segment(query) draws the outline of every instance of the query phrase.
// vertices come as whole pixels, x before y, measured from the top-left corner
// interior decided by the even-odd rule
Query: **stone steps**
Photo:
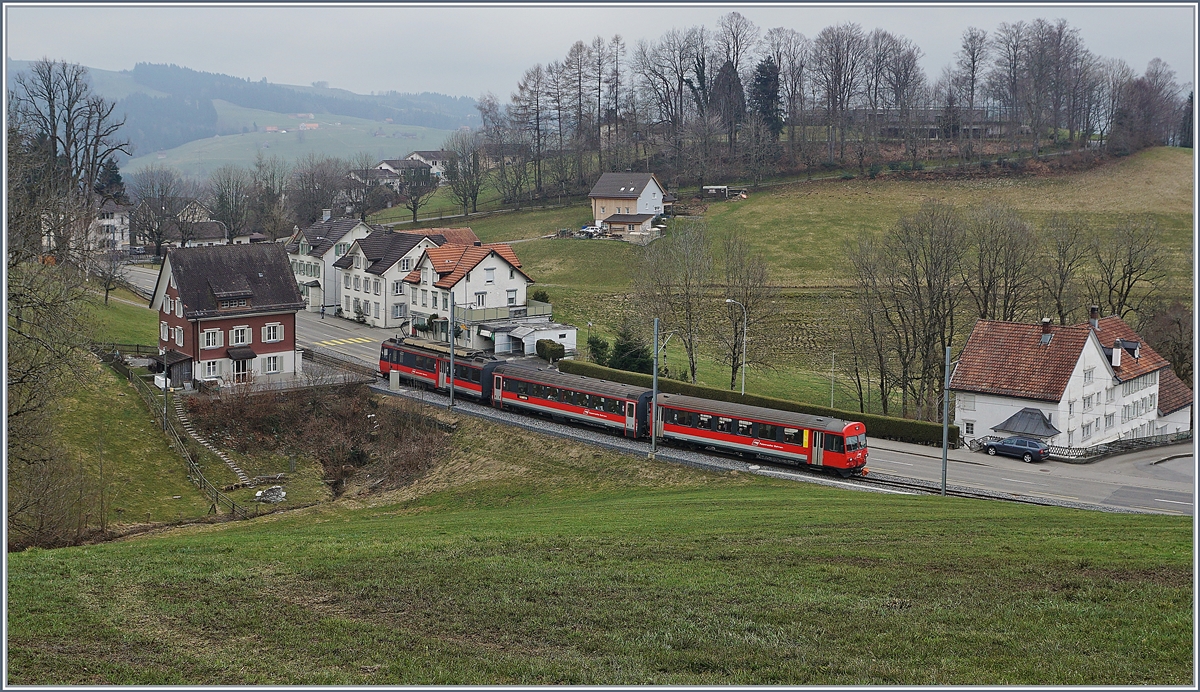
[[[181,398],[177,397],[174,402],[174,406],[177,417],[186,433],[194,439],[202,446],[212,452],[228,466],[237,476],[240,484],[248,486],[252,485],[250,477],[228,457],[205,438],[197,433],[186,413]]]

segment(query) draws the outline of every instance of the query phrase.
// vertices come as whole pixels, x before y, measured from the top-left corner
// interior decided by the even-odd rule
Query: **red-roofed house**
[[[414,268],[403,280],[408,287],[409,312],[412,317],[412,334],[420,332],[431,339],[447,341],[451,303],[455,306],[455,321],[462,329],[454,343],[465,347],[502,353],[532,353],[538,339],[549,339],[562,343],[570,354],[576,347],[576,329],[572,326],[553,323],[551,319],[552,305],[527,298],[527,287],[534,282],[522,269],[520,260],[508,244],[448,244],[426,249]]]
[[[1117,440],[1191,430],[1192,393],[1173,372],[1169,363],[1152,349],[1119,317],[1099,318],[1099,308],[1093,307],[1091,320],[1082,324],[1058,327],[1045,318],[1041,325],[985,320],[978,321],[969,336],[951,380],[950,389],[956,394],[955,418],[965,441],[989,435],[1006,436],[1012,428],[1005,426],[1020,412],[1027,419],[1033,409],[1045,418],[1041,437],[1049,444],[1068,447],[1084,447]]]

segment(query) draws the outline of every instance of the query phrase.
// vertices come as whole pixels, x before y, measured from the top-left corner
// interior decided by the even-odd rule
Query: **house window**
[[[1083,397],[1083,411],[1090,411],[1093,407],[1093,403],[1094,395],[1088,395]]]
[[[393,281],[393,296],[399,296],[403,295],[402,286],[402,281]]]
[[[182,304],[179,300],[175,300],[174,303],[175,308],[176,316],[182,318],[183,314]]]
[[[417,298],[418,290],[416,287],[411,287],[411,303],[415,305],[417,302]]]
[[[210,329],[202,331],[203,347],[205,349],[218,348],[223,345],[223,332],[218,329]]]
[[[220,301],[219,305],[220,309],[226,309],[238,307],[245,307],[248,305],[247,300],[243,298],[244,299],[233,299]]]
[[[465,279],[468,284],[471,280],[471,275],[468,271],[465,275]]]
[[[356,315],[362,312],[362,307],[360,298],[354,298],[353,302],[354,304],[354,311]]]
[[[379,279],[373,279],[373,291],[374,295],[381,295],[381,283]]]
[[[204,362],[204,376],[207,378],[212,378],[220,376],[220,361],[216,360],[211,361]]]
[[[349,289],[351,285],[351,279],[349,274],[344,274],[344,288]]]
[[[1072,400],[1068,402],[1068,415],[1073,416],[1074,414],[1075,402],[1076,401]]]
[[[515,269],[511,268],[510,267],[509,276],[510,280],[515,278]]]
[[[1111,414],[1106,414],[1104,419],[1105,423],[1105,430],[1112,428],[1115,422],[1115,413],[1109,413]]]
[[[267,373],[277,373],[280,371],[279,362],[279,356],[275,355],[270,356],[266,356],[265,359],[264,371]]]
[[[495,280],[495,268],[485,268],[485,284],[494,284]]]
[[[1149,404],[1148,409],[1153,410],[1156,406],[1156,394],[1151,394],[1149,397]]]
[[[230,329],[231,345],[245,345],[250,343],[250,336],[249,327],[245,326],[239,326]]]
[[[377,300],[374,303],[374,318],[379,318],[380,314],[380,304]]]
[[[168,295],[164,300],[162,306],[162,313],[169,315],[172,311],[172,300]]]
[[[517,293],[517,289],[509,289],[507,292],[507,305],[512,306],[516,306]]]
[[[1105,389],[1105,403],[1111,403],[1114,401],[1115,393],[1115,387],[1109,387]]]
[[[183,347],[184,341],[184,329],[181,327],[175,327],[175,342],[178,347]]]
[[[486,292],[475,292],[476,304],[479,307],[484,307],[485,304]]]
[[[353,280],[354,286],[354,290],[357,291],[361,290],[361,282],[359,276],[354,276]]]
[[[442,293],[442,308],[445,310],[449,310],[449,293]]]
[[[357,269],[361,268],[361,260],[360,256],[356,255],[353,258],[353,268]]]
[[[404,317],[403,311],[404,305],[403,303],[394,303],[392,310],[392,319],[399,319]]]
[[[601,206],[600,209],[600,210],[602,214],[605,213],[606,209],[605,206]]]
[[[964,421],[963,426],[963,430],[964,434],[970,435],[974,435],[974,421]]]
[[[335,256],[340,257],[345,254],[348,248],[349,244],[347,243],[339,243],[335,245]]]
[[[1068,447],[1072,446],[1073,442],[1073,435],[1074,431],[1068,430],[1067,435],[1067,445]]]
[[[1081,428],[1081,439],[1086,440],[1090,438],[1092,433],[1092,423],[1084,423]]]
[[[421,290],[421,307],[427,307],[428,295],[428,290]]]
[[[167,341],[169,337],[168,336],[168,324],[164,321],[160,323],[160,341]]]
[[[282,340],[282,323],[271,323],[273,324],[268,324],[263,327],[263,342],[277,342]]]
[[[411,271],[411,260],[407,258],[401,260],[400,265],[400,271]]]
[[[1089,368],[1084,370],[1083,375],[1084,380],[1084,384],[1091,384],[1094,379],[1094,374],[1095,368]]]
[[[957,398],[960,410],[971,411],[975,410],[975,394],[958,394]]]

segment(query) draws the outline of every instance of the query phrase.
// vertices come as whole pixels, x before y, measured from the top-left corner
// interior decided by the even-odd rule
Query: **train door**
[[[635,402],[627,402],[625,404],[626,421],[625,426],[625,435],[628,437],[637,437],[636,405]]]
[[[438,360],[437,377],[437,388],[447,388],[449,364],[448,360]]]
[[[811,459],[810,463],[819,466],[823,466],[823,443],[824,433],[819,431],[813,431],[812,436]]]
[[[491,394],[492,403],[495,408],[502,409],[503,407],[503,376],[500,374],[493,374],[493,386]]]

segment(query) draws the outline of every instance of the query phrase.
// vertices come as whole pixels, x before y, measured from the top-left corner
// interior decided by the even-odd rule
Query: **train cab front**
[[[845,447],[845,460],[844,475],[848,476],[853,475],[868,476],[867,460],[869,453],[866,442],[865,427],[862,423],[854,422],[846,426],[844,431]]]

